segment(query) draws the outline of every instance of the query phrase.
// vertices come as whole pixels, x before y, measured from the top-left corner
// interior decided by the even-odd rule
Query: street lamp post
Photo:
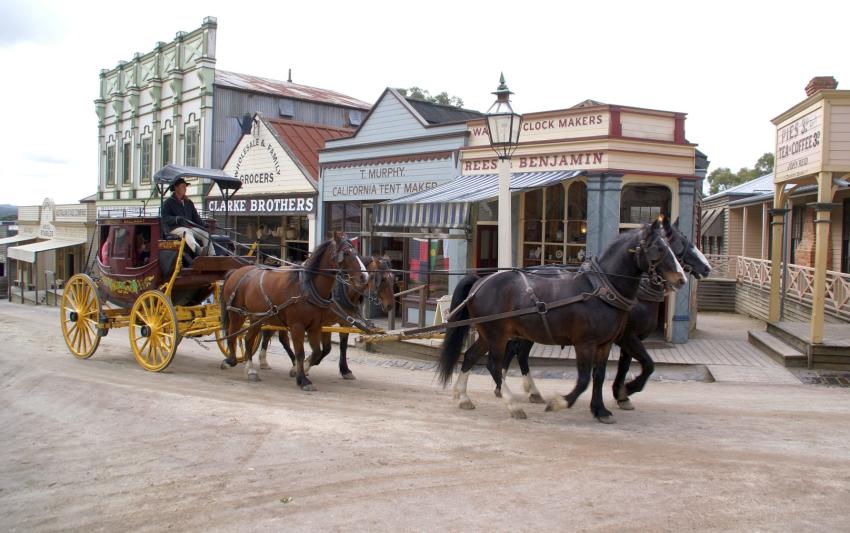
[[[496,153],[499,159],[498,230],[498,269],[504,269],[513,267],[512,248],[511,199],[510,187],[511,167],[510,161],[519,141],[519,137],[521,128],[522,116],[515,112],[511,106],[509,97],[512,93],[505,83],[504,74],[500,78],[500,84],[494,93],[498,98],[486,113],[487,129],[491,147]]]

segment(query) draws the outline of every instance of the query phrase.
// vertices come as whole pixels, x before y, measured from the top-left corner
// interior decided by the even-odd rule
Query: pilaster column
[[[672,323],[671,342],[676,343],[686,343],[689,336],[691,310],[691,294],[693,281],[692,277],[687,284],[675,292],[674,309]],[[683,233],[693,242],[695,230],[694,217],[695,188],[696,182],[691,180],[679,180],[679,205],[678,228]]]
[[[597,256],[619,235],[620,209],[620,198],[622,187],[622,175],[604,173],[587,176],[587,193],[588,219],[586,257]]]
[[[837,206],[831,202],[833,194],[831,172],[821,172],[818,177],[818,203],[810,204],[815,210],[815,240],[816,244],[815,255],[815,267],[812,303],[811,328],[811,340],[812,344],[822,343],[825,305],[825,293],[826,289],[825,276],[827,268],[827,263],[829,244],[829,235],[831,210]]]

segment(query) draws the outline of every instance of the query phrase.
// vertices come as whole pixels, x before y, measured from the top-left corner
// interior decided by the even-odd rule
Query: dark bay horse
[[[450,381],[469,326],[451,327],[451,322],[531,308],[536,308],[538,312],[473,324],[480,337],[465,353],[456,391],[459,408],[475,408],[465,391],[469,373],[481,355],[488,353],[500,367],[507,341],[513,338],[524,338],[538,343],[575,346],[578,372],[578,378],[573,391],[550,401],[547,410],[556,410],[571,407],[593,378],[592,414],[601,422],[613,422],[611,412],[605,408],[602,397],[602,386],[611,345],[622,333],[630,309],[636,297],[641,273],[648,273],[656,278],[662,278],[677,289],[686,283],[686,275],[661,232],[670,223],[665,219],[622,234],[602,253],[598,260],[590,262],[588,270],[570,278],[543,275],[515,270],[498,272],[485,278],[467,276],[460,281],[453,294],[452,305],[454,316],[450,319],[438,367],[439,380],[445,385]],[[512,417],[525,418],[525,412],[514,403],[512,394],[505,383],[501,397]],[[567,305],[558,305],[559,300],[572,302]]]
[[[643,276],[638,294],[638,302],[629,314],[624,332],[615,342],[621,349],[617,373],[613,385],[614,396],[620,408],[626,410],[633,409],[629,396],[642,390],[654,369],[654,363],[642,341],[657,329],[659,309],[665,298],[666,288],[663,284],[653,280],[647,276]],[[529,372],[528,361],[533,342],[522,339],[513,339],[508,343],[502,369],[495,367],[492,358],[488,360],[488,369],[496,384],[495,395],[501,397],[501,382],[504,378],[513,357],[516,356],[522,375],[523,387],[531,403],[542,403],[543,400]],[[706,258],[674,224],[666,236],[672,250],[686,271],[698,279],[708,276],[711,270],[710,264]],[[628,383],[624,383],[629,369],[631,359],[637,359],[641,365],[641,374]],[[571,276],[576,274],[564,271],[565,276]]]
[[[339,311],[353,317],[359,317],[360,313],[359,308],[364,298],[380,305],[383,311],[388,311],[395,306],[394,296],[395,276],[392,270],[389,258],[373,255],[366,265],[366,270],[370,277],[365,286],[354,281],[347,283],[337,283],[333,291],[332,298],[339,307]],[[340,333],[340,349],[339,368],[342,378],[351,380],[356,379],[347,364],[347,349],[349,333]],[[314,361],[315,353],[305,363],[305,372],[309,374],[309,368],[318,365],[331,352],[331,333],[322,333],[322,350],[319,358]],[[259,355],[260,369],[270,369],[267,360],[267,350],[274,331],[262,331],[262,341]],[[289,375],[295,378],[296,368],[295,355],[289,345],[288,336],[286,330],[280,330],[278,339],[294,364]],[[345,326],[349,325],[348,321],[343,321],[339,313],[329,312],[323,322],[324,326],[340,325]]]
[[[352,279],[360,279],[363,284],[368,283],[368,273],[351,242],[336,234],[333,239],[318,245],[307,260],[299,267],[278,269],[256,266],[247,266],[230,272],[225,278],[222,290],[221,302],[222,329],[227,338],[229,356],[224,362],[230,366],[235,366],[237,362],[235,357],[237,338],[234,334],[240,331],[247,319],[251,318],[251,325],[245,333],[245,347],[255,347],[261,326],[265,324],[288,327],[292,339],[296,364],[296,382],[305,391],[315,390],[304,369],[304,339],[306,334],[314,358],[320,351],[321,330],[326,311],[332,303],[330,297],[338,275],[343,274]],[[252,361],[253,354],[246,350],[246,367],[249,377],[256,376]]]

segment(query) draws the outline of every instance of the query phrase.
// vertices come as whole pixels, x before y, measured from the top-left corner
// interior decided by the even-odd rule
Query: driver
[[[196,255],[212,255],[209,248],[210,242],[209,234],[203,227],[203,223],[192,201],[186,195],[188,184],[183,177],[176,179],[169,189],[174,192],[164,203],[162,211],[162,217],[165,227],[165,231],[170,234],[185,237],[187,246]]]

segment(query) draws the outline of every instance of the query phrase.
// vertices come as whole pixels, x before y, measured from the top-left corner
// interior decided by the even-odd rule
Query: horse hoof
[[[494,391],[494,395],[498,398],[502,398],[502,394],[500,389],[495,389]]]
[[[467,399],[462,401],[458,404],[459,409],[470,410],[475,409],[475,407],[471,400]]]
[[[356,378],[354,374],[351,372],[347,372],[349,373],[342,374],[342,378],[346,380],[356,380]]]
[[[562,410],[567,407],[566,402],[559,396],[550,400],[547,404],[545,410],[547,412],[554,412]]]
[[[616,422],[612,415],[607,415],[605,416],[597,416],[596,418],[600,423],[607,424],[613,424]]]
[[[258,374],[254,373],[252,373],[248,375],[248,380],[252,382],[257,382],[261,381]]]
[[[293,378],[296,377],[296,370],[297,369],[293,368],[289,371],[289,377]]]
[[[617,400],[618,407],[623,410],[633,410],[635,409],[633,405],[630,401],[628,398],[624,400]]]
[[[530,394],[528,398],[530,403],[540,404],[545,403],[544,400],[540,394]]]
[[[260,369],[267,370],[271,370],[272,368],[271,366],[266,363],[261,363],[260,365]]]
[[[527,419],[527,416],[525,412],[521,409],[511,410],[510,413],[511,417],[515,419]]]
[[[302,386],[301,385],[301,390],[304,391],[314,391],[317,389],[311,384],[307,384]]]

